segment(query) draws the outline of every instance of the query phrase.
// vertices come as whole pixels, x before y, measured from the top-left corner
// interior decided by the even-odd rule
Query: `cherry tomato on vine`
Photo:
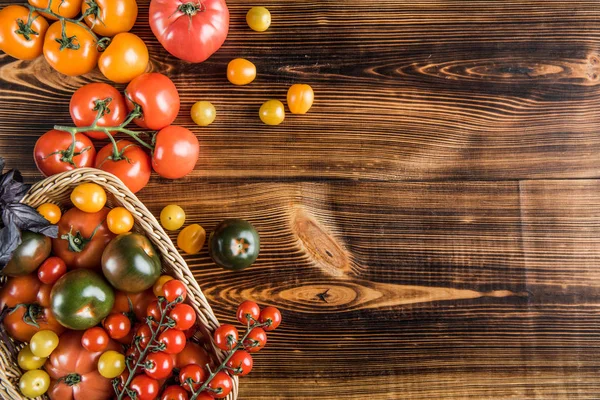
[[[164,297],[163,285],[167,282],[174,279],[173,278],[173,277],[167,275],[163,275],[158,278],[158,279],[153,286],[153,292],[156,297],[160,296]]]
[[[233,382],[230,376],[225,373],[221,371],[217,373],[209,383],[208,387],[212,389],[214,397],[218,399],[227,397],[233,388]]]
[[[249,319],[252,326],[259,318],[260,314],[260,308],[257,303],[252,301],[246,300],[239,305],[237,311],[237,320],[244,325],[248,324]],[[249,315],[251,318],[250,320],[248,317]]]
[[[44,203],[37,208],[38,213],[44,217],[48,221],[52,224],[57,224],[60,219],[62,213],[60,209],[56,204],[48,203]]]
[[[112,144],[108,144],[99,151],[96,157],[95,167],[104,171],[112,173],[116,176],[134,193],[136,193],[146,186],[150,178],[151,172],[151,163],[150,156],[137,144],[127,140],[117,140],[117,148],[120,153],[118,157],[114,156]]]
[[[110,350],[103,353],[98,360],[98,370],[101,375],[106,378],[111,379],[115,378],[123,373],[126,367],[125,362],[125,356],[119,352],[112,350]]]
[[[12,57],[23,60],[29,60],[34,59],[41,55],[44,41],[44,37],[49,25],[47,21],[35,11],[29,17],[29,10],[25,7],[17,5],[10,5],[0,10],[0,49]],[[30,20],[30,17],[33,21],[29,30],[25,26]],[[25,24],[22,29],[19,25],[18,20],[25,22]]]
[[[172,81],[165,75],[158,73],[145,73],[135,78],[130,82],[125,91],[126,92],[127,106],[130,111],[135,108],[134,103],[140,105],[143,115],[133,120],[139,127],[155,130],[159,130],[170,125],[178,115],[180,106],[180,99],[177,89]]]
[[[51,10],[52,12],[66,18],[74,18],[79,12],[81,8],[82,0],[64,0],[58,1],[54,0],[52,1]],[[49,0],[28,0],[29,4],[35,7],[42,8],[44,9],[48,7]],[[41,13],[46,17],[52,20],[56,20],[57,18],[51,14],[45,13]]]
[[[260,314],[259,321],[261,323],[265,323],[269,322],[271,324],[262,328],[266,331],[272,331],[276,329],[280,324],[282,320],[282,316],[280,311],[274,307],[270,306],[263,309]]]
[[[185,221],[186,216],[184,211],[181,207],[177,205],[172,204],[164,207],[161,212],[160,217],[161,225],[166,229],[172,231],[180,229],[183,225]]]
[[[227,67],[227,77],[230,82],[235,85],[245,85],[251,83],[256,77],[256,66],[251,62],[245,59],[237,58],[230,61]]]
[[[172,179],[178,179],[190,173],[194,168],[198,159],[199,153],[199,143],[197,138],[191,131],[184,127],[171,125],[160,130],[156,136],[155,145],[152,160],[152,167],[161,177]]]
[[[161,395],[160,400],[189,400],[189,396],[185,389],[180,386],[176,385],[171,385],[166,388]]]
[[[264,7],[252,7],[246,15],[246,21],[249,27],[253,30],[258,32],[262,32],[266,31],[269,27],[271,23],[271,15],[268,9]]]
[[[102,74],[108,79],[117,83],[127,83],[144,73],[148,65],[149,57],[148,50],[143,40],[136,35],[128,32],[124,32],[116,35],[105,50],[101,54],[98,60],[98,66]]]
[[[133,378],[130,384],[130,389],[134,391],[137,395],[136,400],[154,400],[158,396],[160,387],[158,381],[144,374],[142,374]]]
[[[59,343],[59,339],[58,335],[54,332],[50,330],[41,330],[33,335],[29,343],[30,349],[33,354],[38,357],[48,357],[52,352],[57,347]]]
[[[227,324],[221,324],[215,331],[213,336],[215,344],[219,349],[227,351],[232,349],[236,345],[239,338],[239,334],[237,329],[233,325]]]
[[[108,334],[103,328],[99,327],[93,327],[86,330],[83,334],[81,341],[82,346],[89,352],[101,352],[105,350],[108,346],[110,339]]]
[[[104,328],[108,334],[112,339],[119,339],[124,337],[128,335],[131,329],[131,323],[129,319],[125,315],[118,313],[112,313],[107,316],[103,322]]]
[[[136,332],[136,337],[139,337],[139,345],[141,349],[145,349],[150,342],[150,341],[152,337],[152,332],[150,328],[147,324],[144,324],[139,327]]]
[[[158,380],[166,378],[171,375],[173,368],[173,357],[165,352],[159,351],[161,352],[152,352],[146,356],[146,366],[143,371],[150,377],[154,379]]]
[[[267,340],[267,336],[265,331],[261,328],[256,327],[252,329],[244,343],[244,347],[248,352],[253,353],[260,351],[266,344]]]
[[[294,84],[288,89],[287,96],[287,102],[289,110],[293,114],[303,114],[307,113],[312,106],[314,99],[314,92],[311,86],[304,84]]]
[[[178,329],[184,331],[191,328],[195,324],[197,316],[194,310],[190,305],[186,304],[178,304],[169,312],[169,317],[175,321],[175,329]]]
[[[187,296],[187,290],[185,284],[181,281],[173,279],[167,282],[163,285],[163,291],[166,298],[168,302],[174,302],[178,297],[182,297],[182,300],[185,300]]]
[[[106,192],[101,186],[95,183],[88,182],[80,184],[71,192],[70,199],[74,206],[82,211],[90,213],[96,213],[103,209],[107,200]]]
[[[253,359],[251,355],[247,351],[243,350],[237,350],[230,359],[227,364],[227,366],[235,371],[234,374],[241,376],[245,376],[251,372],[253,365]]]
[[[73,141],[72,136],[66,132],[55,130],[50,130],[42,135],[36,142],[34,149],[34,160],[39,171],[46,176],[49,176],[77,168],[88,167],[93,167],[96,155],[96,151],[92,143],[88,137],[81,133],[75,135],[75,142],[74,154],[68,154],[68,150]]]
[[[285,112],[283,104],[278,100],[268,100],[260,107],[259,114],[261,121],[267,125],[275,126],[280,124],[284,121],[285,117]]]
[[[175,356],[175,365],[177,368],[181,368],[191,364],[194,364],[204,366],[211,362],[210,357],[207,351],[199,344],[192,341],[188,341],[183,351]]]
[[[184,348],[186,344],[186,339],[185,335],[181,330],[175,329],[169,329],[159,335],[158,339],[158,343],[162,343],[165,347],[163,351],[168,354],[177,354],[181,352]]]
[[[133,227],[134,223],[133,214],[123,207],[115,207],[108,213],[107,218],[107,225],[109,229],[112,233],[119,234],[130,232]]]
[[[33,370],[41,368],[45,363],[47,359],[46,357],[39,357],[35,355],[31,352],[30,345],[27,345],[19,351],[17,359],[18,364],[21,369],[26,370]]]
[[[61,73],[70,76],[78,76],[92,71],[96,65],[99,55],[95,38],[84,28],[71,22],[65,22],[65,30],[67,39],[63,39],[62,32],[62,25],[61,21],[57,21],[48,28],[44,41],[43,52],[47,62],[56,70]]]
[[[64,261],[58,257],[50,257],[46,259],[38,269],[38,277],[41,282],[47,284],[54,284],[60,277],[66,273],[67,269],[66,265]]]
[[[206,237],[206,233],[204,229],[201,225],[196,224],[192,224],[183,229],[178,235],[177,239],[177,243],[178,247],[186,253],[190,255],[196,254],[200,251],[204,244]]]
[[[213,104],[207,101],[198,101],[192,106],[191,113],[192,120],[199,126],[207,126],[211,124],[216,118],[216,110]]]
[[[147,310],[147,315],[148,317],[152,317],[155,322],[159,322],[161,319],[161,313],[160,309],[159,302],[158,300],[154,300],[148,305]]]
[[[204,368],[195,364],[191,364],[181,368],[179,375],[179,380],[183,388],[191,392],[192,387],[194,391],[198,390],[202,385],[202,383],[207,379],[207,374]],[[191,388],[188,379],[191,379],[193,382]]]
[[[97,126],[104,127],[115,127],[120,125],[125,121],[127,114],[127,108],[125,100],[118,90],[111,86],[105,83],[91,83],[78,88],[71,98],[69,108],[71,117],[75,125],[79,127],[91,126],[96,118],[100,107],[105,110],[104,114],[97,122]],[[107,139],[106,133],[99,131],[90,131],[84,133],[88,136],[95,139]]]
[[[97,35],[111,37],[122,32],[128,32],[134,26],[138,13],[138,7],[135,0],[85,0],[81,6],[81,11],[82,15],[86,15],[85,22]]]
[[[21,377],[19,381],[19,389],[23,395],[30,398],[34,398],[42,395],[46,393],[49,387],[50,383],[50,378],[47,372],[43,370],[31,370],[24,373]]]

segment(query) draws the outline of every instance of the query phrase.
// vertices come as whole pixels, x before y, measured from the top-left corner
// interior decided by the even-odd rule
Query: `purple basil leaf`
[[[0,177],[0,204],[6,204],[20,201],[24,196],[28,189],[28,185],[23,184],[23,179],[19,171],[11,170]]]
[[[21,242],[21,236],[19,231],[15,223],[10,219],[8,224],[7,222],[4,227],[0,229],[0,268],[4,268],[11,258],[14,251],[18,246]]]
[[[2,171],[3,171],[5,165],[5,161],[4,158],[0,157],[0,176],[2,175]]]
[[[43,234],[50,237],[56,238],[58,235],[58,227],[51,224],[33,208],[27,205],[18,203],[7,204],[2,213],[2,219],[5,225],[8,226],[11,220],[20,230],[28,230],[34,232]]]

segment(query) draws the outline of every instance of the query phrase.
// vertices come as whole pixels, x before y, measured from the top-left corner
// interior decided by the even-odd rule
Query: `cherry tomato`
[[[184,127],[171,125],[160,130],[156,136],[155,148],[153,153],[152,162],[153,169],[161,176],[165,178],[174,179],[180,178],[190,173],[194,168],[198,159],[199,153],[199,143],[196,137],[191,131]]]
[[[166,230],[172,231],[180,229],[183,225],[185,221],[186,216],[184,211],[181,207],[177,205],[172,204],[164,207],[161,212],[160,217],[161,224]]]
[[[135,23],[138,13],[138,7],[135,0],[84,0],[81,9],[82,15],[86,15],[85,22],[97,35],[111,37],[119,33],[131,30]]]
[[[128,32],[124,32],[116,35],[105,50],[100,56],[98,60],[98,66],[103,75],[108,79],[117,83],[127,83],[144,73],[147,68],[149,60],[148,50],[145,43],[136,35]]]
[[[186,304],[178,304],[169,312],[169,317],[175,321],[175,329],[178,329],[184,331],[191,328],[195,324],[197,316],[193,308]]]
[[[247,325],[249,321],[252,326],[258,319],[260,315],[260,308],[257,303],[249,300],[242,302],[239,306],[237,310],[237,318],[240,323]]]
[[[133,228],[134,222],[133,216],[128,210],[123,207],[115,207],[108,213],[107,218],[107,223],[108,227],[111,232],[116,234],[120,234],[128,232]]]
[[[259,114],[261,121],[267,125],[275,126],[280,124],[284,121],[285,117],[285,112],[283,104],[278,100],[268,100],[260,107]]]
[[[96,155],[96,151],[92,143],[88,137],[81,133],[75,134],[75,147],[71,162],[64,159],[66,153],[73,141],[72,136],[66,132],[55,130],[50,130],[41,136],[37,141],[34,148],[34,160],[39,171],[45,176],[49,176],[82,167],[92,167],[94,163]]]
[[[71,201],[73,205],[82,211],[89,213],[96,213],[103,209],[107,200],[106,192],[101,186],[95,183],[82,183],[75,187],[70,196]]]
[[[196,400],[212,400],[215,398],[210,392],[204,391],[203,392],[199,394],[196,398]]]
[[[169,329],[159,335],[158,339],[158,343],[162,343],[165,347],[163,351],[168,354],[177,354],[181,352],[184,348],[186,344],[186,339],[185,335],[181,330],[175,329]]]
[[[293,84],[289,89],[287,93],[287,102],[289,110],[293,114],[304,114],[308,112],[312,105],[314,100],[314,93],[312,87],[308,85],[304,84]]]
[[[234,373],[240,376],[244,376],[250,373],[252,369],[253,365],[253,360],[251,355],[247,351],[243,350],[237,350],[230,359],[227,364],[228,367],[235,371]]]
[[[103,328],[99,327],[94,327],[86,330],[83,335],[81,339],[81,344],[87,351],[92,352],[100,352],[105,351],[110,341],[109,336]]]
[[[206,233],[204,229],[200,225],[196,224],[192,224],[183,229],[178,235],[177,239],[177,243],[178,247],[186,253],[191,255],[199,253],[204,244],[206,237]]]
[[[27,397],[32,398],[36,397],[41,396],[46,393],[49,387],[50,383],[50,378],[47,372],[40,370],[31,370],[24,373],[21,377],[19,381],[19,388],[22,394]]]
[[[51,6],[51,11],[54,13],[66,18],[74,18],[80,12],[82,0],[63,0],[59,1],[53,0]],[[48,7],[49,0],[28,0],[29,4],[35,7],[44,9]],[[52,20],[58,19],[52,15],[47,13],[43,13],[43,15]]]
[[[131,328],[131,323],[129,319],[125,315],[118,313],[114,313],[108,315],[103,322],[104,327],[109,336],[113,339],[119,339],[125,337],[130,332]]]
[[[160,387],[158,381],[144,374],[142,374],[133,378],[130,384],[130,388],[137,394],[136,400],[154,400],[158,396]]]
[[[130,111],[134,109],[134,103],[141,107],[143,115],[133,121],[140,127],[155,130],[159,130],[170,125],[178,115],[180,106],[180,99],[177,89],[171,80],[165,75],[158,73],[145,73],[133,79],[126,88],[127,105]]]
[[[19,351],[17,361],[20,368],[24,370],[33,370],[41,368],[43,366],[47,359],[46,357],[39,357],[33,354],[31,351],[30,345],[27,345]]]
[[[149,290],[137,293],[128,293],[120,291],[115,291],[115,301],[111,313],[122,313],[128,316],[130,320],[144,321],[147,315],[147,309],[149,304],[156,299],[151,290]]]
[[[271,15],[268,9],[264,7],[252,7],[246,15],[246,21],[249,27],[253,30],[258,32],[262,32],[266,31],[269,27],[271,23]]]
[[[51,307],[51,293],[53,285],[54,284],[45,284],[41,285],[36,295],[36,299],[37,303],[46,308]]]
[[[187,392],[181,386],[175,385],[171,385],[166,388],[161,395],[160,400],[189,400],[189,396]]]
[[[233,382],[230,376],[225,373],[221,371],[217,373],[209,383],[208,387],[212,389],[212,392],[215,398],[223,398],[227,397],[233,388]]]
[[[211,124],[215,120],[216,116],[216,110],[212,103],[205,101],[198,101],[192,106],[191,113],[192,120],[199,126],[207,126]]]
[[[59,341],[59,337],[55,332],[48,330],[41,330],[33,335],[29,343],[30,349],[33,354],[38,357],[48,357],[54,350],[58,345]]]
[[[163,285],[167,282],[174,279],[173,278],[173,277],[166,275],[162,275],[158,279],[153,286],[153,292],[156,297],[160,296],[164,297]]]
[[[141,349],[145,349],[150,342],[152,337],[152,332],[149,326],[147,325],[142,325],[137,329],[136,333],[136,337],[139,337],[139,345]]]
[[[175,367],[180,368],[190,364],[194,364],[204,366],[212,361],[207,351],[200,345],[192,341],[188,341],[183,351],[175,356]]]
[[[213,336],[215,344],[217,347],[225,351],[230,350],[237,344],[238,338],[238,330],[233,325],[227,324],[221,324],[215,331]]]
[[[147,310],[147,315],[148,317],[152,317],[155,322],[159,322],[161,319],[161,313],[159,304],[158,300],[155,300],[148,305]]]
[[[78,76],[92,71],[96,65],[99,55],[95,38],[84,28],[71,22],[65,22],[65,30],[67,38],[71,41],[70,44],[64,44],[62,37],[62,25],[61,21],[57,21],[48,28],[44,41],[43,52],[47,61],[54,69],[63,74],[71,76]]]
[[[44,38],[49,25],[47,21],[35,11],[29,15],[29,10],[25,7],[18,5],[8,5],[0,11],[0,49],[10,56],[22,60],[29,60],[34,59],[42,54]],[[29,21],[29,17],[33,19],[30,33],[19,27],[19,20],[27,24]]]
[[[282,316],[280,311],[276,308],[270,306],[263,309],[260,314],[259,321],[261,323],[265,323],[269,322],[271,324],[262,328],[266,331],[272,331],[276,329],[280,324],[282,320]]]
[[[152,352],[146,356],[146,366],[143,371],[150,377],[158,380],[166,378],[171,375],[173,368],[173,358],[171,355],[161,351],[162,352]]]
[[[253,353],[260,351],[266,344],[267,340],[267,336],[265,332],[262,328],[253,328],[249,335],[244,343],[244,347],[248,352]]]
[[[138,144],[125,140],[117,140],[117,148],[120,153],[116,158],[113,153],[113,145],[109,144],[102,148],[98,153],[96,160],[95,167],[115,175],[134,193],[136,193],[147,185],[151,174],[151,162],[150,157]]]
[[[106,378],[111,379],[115,378],[122,374],[126,367],[125,362],[125,356],[117,351],[110,350],[103,353],[100,357],[98,361],[98,370],[101,375]]]
[[[60,219],[62,213],[60,209],[57,205],[50,203],[44,203],[37,208],[38,213],[44,217],[48,221],[52,224],[57,224]]]
[[[163,285],[163,290],[166,298],[168,302],[174,302],[178,297],[182,297],[182,301],[186,299],[187,295],[187,290],[183,282],[174,279],[167,282]]]
[[[238,58],[229,62],[227,69],[227,77],[230,82],[235,85],[245,85],[251,83],[256,77],[256,66],[251,62],[245,59]]]
[[[208,246],[209,253],[213,261],[222,268],[237,271],[250,267],[256,260],[260,251],[260,237],[254,226],[247,221],[239,219],[227,219],[218,224],[210,235]]]
[[[66,265],[64,261],[58,257],[50,257],[44,261],[38,270],[38,277],[41,282],[47,284],[51,285],[55,283],[60,277],[66,273],[67,269]]]
[[[91,83],[78,88],[71,98],[69,108],[71,117],[75,125],[79,127],[91,126],[94,122],[100,108],[104,108],[104,114],[97,122],[97,126],[104,127],[115,127],[120,125],[125,121],[127,114],[127,109],[124,98],[117,89],[105,83]],[[96,139],[107,139],[106,133],[99,131],[89,131],[84,133],[90,137]]]
[[[191,392],[192,387],[194,391],[198,390],[202,385],[202,383],[207,379],[207,374],[204,368],[195,364],[191,364],[181,368],[179,375],[179,380],[182,387],[186,390]],[[190,385],[188,379],[192,379],[192,384],[190,388]]]

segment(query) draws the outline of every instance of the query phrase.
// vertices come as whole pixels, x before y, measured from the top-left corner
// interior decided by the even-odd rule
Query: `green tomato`
[[[126,233],[118,236],[110,242],[103,252],[102,261],[102,269],[105,276],[110,283],[119,290],[131,293],[136,293],[141,292],[153,286],[153,285],[159,277],[161,272],[161,261],[148,238],[140,234],[134,233]]]
[[[110,379],[116,378],[118,376],[124,371],[126,367],[125,360],[125,356],[119,352],[110,350],[103,353],[100,357],[98,361],[98,372],[104,377]]]
[[[209,238],[209,252],[211,257],[216,264],[225,269],[234,270],[242,270],[252,265],[258,256],[260,248],[260,239],[256,230],[249,222],[239,219],[229,219],[220,223],[211,234]]]
[[[269,27],[271,23],[271,15],[268,9],[264,7],[252,7],[248,12],[246,16],[246,20],[248,25],[251,29],[255,31],[260,32],[266,31]]]
[[[163,228],[172,231],[180,229],[183,225],[186,217],[185,212],[180,206],[171,204],[164,207],[160,214],[160,221]]]
[[[57,334],[52,331],[48,330],[43,330],[34,334],[31,340],[29,345],[33,354],[38,357],[48,357],[54,350],[58,346],[59,342],[59,338]]]
[[[27,231],[21,233],[22,242],[14,251],[11,259],[2,271],[2,273],[8,276],[20,276],[29,274],[35,270],[49,257],[51,250],[51,239],[44,235]]]
[[[211,124],[215,120],[216,116],[216,110],[212,103],[205,101],[197,101],[192,107],[191,112],[191,116],[193,120],[197,125],[202,126],[207,126]]]
[[[58,322],[69,329],[78,330],[85,330],[98,324],[109,314],[114,304],[115,298],[113,288],[99,275],[91,270],[83,269],[76,269],[62,276],[54,285],[51,292],[51,309]]]
[[[47,359],[46,357],[39,357],[33,354],[31,350],[30,345],[27,345],[19,351],[17,360],[20,368],[24,370],[33,370],[41,368],[45,363]]]
[[[37,369],[39,370],[31,370],[24,373],[20,379],[19,384],[19,388],[22,394],[26,397],[30,398],[34,398],[42,395],[46,393],[49,387],[50,383],[50,377],[46,371]]]

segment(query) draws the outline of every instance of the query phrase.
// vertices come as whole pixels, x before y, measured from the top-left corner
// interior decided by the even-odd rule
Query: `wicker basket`
[[[21,202],[36,207],[47,202],[60,205],[63,209],[71,205],[69,198],[71,190],[80,183],[89,182],[97,183],[106,190],[109,207],[122,206],[131,212],[135,220],[134,230],[145,234],[152,242],[161,255],[163,270],[186,284],[188,288],[188,295],[189,303],[196,311],[199,322],[210,331],[214,331],[219,324],[217,319],[190,270],[170,239],[156,219],[131,191],[126,188],[120,180],[111,174],[100,170],[89,168],[82,168],[52,176],[34,185]],[[8,400],[19,399],[25,399],[18,390],[18,381],[22,373],[18,366],[16,361],[5,344],[0,341],[0,398]],[[235,400],[238,394],[238,377],[233,377],[234,386],[232,392],[226,399]],[[224,354],[213,345],[212,348],[214,360],[223,360]]]

